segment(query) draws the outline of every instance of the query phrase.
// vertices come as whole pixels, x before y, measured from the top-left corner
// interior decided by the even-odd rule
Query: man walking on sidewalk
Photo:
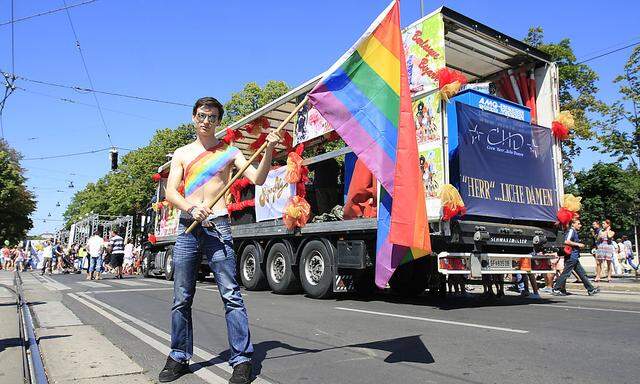
[[[234,166],[241,170],[248,162],[238,149],[217,139],[215,133],[224,112],[222,104],[214,98],[206,97],[197,100],[192,112],[192,120],[196,129],[197,140],[177,149],[172,157],[166,192],[167,200],[182,211],[173,255],[174,273],[174,298],[171,313],[171,350],[165,366],[159,375],[159,382],[173,381],[188,372],[188,362],[193,354],[193,328],[191,308],[196,286],[196,280],[202,252],[214,274],[224,306],[230,353],[229,364],[234,368],[230,383],[245,384],[251,383],[253,346],[250,340],[248,317],[236,278],[236,263],[228,214],[224,200],[218,200],[213,209],[209,208],[214,198],[223,188]],[[268,135],[266,151],[258,167],[249,166],[244,174],[254,185],[263,185],[271,165],[272,152],[280,138],[272,132]],[[190,233],[184,232],[195,220],[202,222]],[[184,195],[178,192],[181,183],[184,183]]]
[[[586,246],[580,242],[578,233],[582,226],[578,218],[574,218],[571,223],[571,227],[565,237],[564,245],[571,249],[569,257],[565,261],[565,266],[563,272],[556,281],[553,288],[553,295],[558,296],[566,296],[566,293],[561,291],[564,286],[567,278],[571,275],[572,271],[576,272],[587,290],[589,296],[597,294],[600,291],[599,288],[595,288],[588,279],[584,270],[579,261],[580,255],[580,250]]]
[[[48,274],[51,275],[52,273],[52,266],[53,248],[50,242],[46,240],[43,255],[43,261],[41,275],[45,275],[45,270],[48,270]]]

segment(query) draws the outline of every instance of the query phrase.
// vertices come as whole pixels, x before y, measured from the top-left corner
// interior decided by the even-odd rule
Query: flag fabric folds
[[[385,287],[397,265],[431,253],[424,188],[419,167],[418,152],[412,113],[407,71],[400,27],[399,0],[394,0],[378,17],[359,40],[330,68],[309,95],[309,101],[353,150],[380,182],[382,186],[379,206],[376,261],[376,285]]]

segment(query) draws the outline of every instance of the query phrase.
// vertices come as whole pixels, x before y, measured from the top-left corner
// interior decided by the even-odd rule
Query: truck
[[[557,66],[546,53],[446,7],[441,7],[403,29],[403,43],[407,61],[420,162],[423,178],[432,248],[431,254],[398,267],[388,284],[389,289],[401,295],[415,295],[424,292],[443,293],[448,275],[463,275],[480,280],[483,276],[513,273],[550,273],[549,258],[558,250],[560,233],[555,217],[563,195],[560,143],[552,134],[550,128],[559,111]],[[333,191],[335,203],[345,204],[354,173],[355,156],[350,147],[337,145],[329,124],[311,107],[305,106],[284,129],[293,142],[279,144],[276,159],[284,160],[293,146],[304,144],[304,164],[310,168],[312,180],[334,168],[333,182],[320,187],[315,180],[304,185],[314,218],[305,225],[292,229],[286,228],[281,215],[264,216],[265,187],[245,186],[242,200],[253,199],[254,203],[230,214],[239,277],[246,290],[269,289],[276,293],[303,292],[311,298],[325,298],[341,292],[372,293],[376,252],[377,219],[373,214],[345,221],[338,210],[326,207],[327,191]],[[317,76],[232,124],[228,130],[242,132],[234,143],[249,159],[265,131],[280,125],[322,77]],[[175,232],[166,238],[149,231],[157,242],[146,246],[143,266],[151,271],[171,270],[169,255],[175,240]],[[468,83],[450,100],[444,100],[439,91],[438,73],[443,67],[464,74]],[[467,210],[465,215],[445,219],[440,193],[445,184],[453,185],[459,191]],[[176,212],[170,212],[164,224],[175,226]],[[157,198],[161,199],[163,181],[158,184]],[[216,136],[221,139],[228,133],[222,130]],[[159,171],[164,179],[167,163]]]

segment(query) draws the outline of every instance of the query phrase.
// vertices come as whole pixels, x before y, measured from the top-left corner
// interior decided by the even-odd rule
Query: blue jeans
[[[574,270],[580,278],[587,291],[591,291],[595,288],[591,283],[586,275],[586,273],[581,265],[578,257],[570,257],[569,259],[565,259],[564,269],[563,271],[556,281],[553,287],[554,290],[558,290],[562,289],[565,285],[567,279],[571,274]]]
[[[99,273],[103,272],[102,271],[102,257],[90,257],[89,267],[88,272],[90,273],[94,273],[92,272],[96,271]]]
[[[250,340],[250,333],[248,323],[248,317],[236,278],[236,263],[229,221],[225,218],[219,218],[213,222],[212,227],[206,228],[199,224],[191,233],[184,233],[185,229],[191,224],[191,220],[181,219],[178,236],[173,253],[174,277],[174,292],[173,305],[171,311],[171,350],[170,357],[179,362],[189,361],[193,354],[193,334],[192,313],[191,309],[195,292],[197,274],[199,269],[202,254],[206,257],[209,265],[214,274],[224,306],[230,352],[229,364],[233,366],[250,360],[253,353],[253,346]]]
[[[627,262],[633,269],[637,271],[639,267],[638,265],[635,265],[634,260],[634,256],[632,255],[626,256]]]

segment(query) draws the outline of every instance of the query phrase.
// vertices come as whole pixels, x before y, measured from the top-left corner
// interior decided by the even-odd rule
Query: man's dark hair
[[[222,118],[224,113],[224,108],[222,104],[216,99],[212,97],[204,97],[197,100],[193,108],[192,116],[195,116],[198,108],[202,107],[215,108],[219,111],[219,122]]]

